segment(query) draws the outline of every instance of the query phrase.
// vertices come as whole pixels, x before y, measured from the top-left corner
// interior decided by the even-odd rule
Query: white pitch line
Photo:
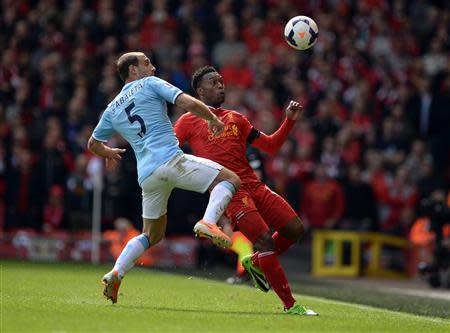
[[[361,304],[351,303],[335,300],[319,297],[303,295],[297,295],[302,298],[308,298],[319,301],[325,303],[333,303],[338,305],[342,305],[355,308],[381,312],[385,312],[396,315],[403,316],[412,317],[416,319],[421,319],[433,322],[440,323],[449,324],[450,326],[450,321],[440,318],[430,317],[424,316],[403,312],[380,308]]]

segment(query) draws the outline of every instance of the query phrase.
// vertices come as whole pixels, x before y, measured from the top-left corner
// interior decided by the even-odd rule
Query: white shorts
[[[167,205],[170,194],[174,188],[178,188],[203,193],[207,190],[219,173],[223,166],[210,160],[187,154],[182,154],[176,156],[172,159],[159,167],[148,177],[142,182],[143,210],[142,218],[151,219],[157,219],[167,213]]]

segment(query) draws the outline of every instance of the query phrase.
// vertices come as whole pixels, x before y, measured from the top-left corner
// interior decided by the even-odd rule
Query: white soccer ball
[[[316,43],[319,31],[317,25],[314,20],[309,17],[305,16],[296,16],[289,20],[285,26],[284,35],[288,45],[295,49],[300,50],[305,50],[310,48]]]

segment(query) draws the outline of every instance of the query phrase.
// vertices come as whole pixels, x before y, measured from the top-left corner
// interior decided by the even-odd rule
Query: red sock
[[[295,241],[293,241],[282,236],[279,232],[275,232],[272,236],[272,238],[275,244],[277,250],[277,254],[279,255],[285,252],[289,247],[295,243]]]
[[[295,241],[293,241],[284,237],[276,231],[272,236],[273,241],[274,241],[277,252],[278,256],[279,255],[285,252],[288,248],[294,244],[295,244]],[[260,267],[258,258],[259,252],[255,252],[252,256],[252,261],[253,265],[259,268]]]
[[[284,304],[285,308],[290,308],[296,302],[292,295],[286,276],[284,271],[280,264],[275,252],[271,251],[267,252],[260,253],[258,257],[261,270],[264,272],[267,279],[273,289],[277,294]]]

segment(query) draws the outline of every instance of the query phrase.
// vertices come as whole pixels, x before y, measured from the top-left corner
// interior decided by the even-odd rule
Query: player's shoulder
[[[148,76],[142,79],[141,79],[144,84],[151,86],[161,85],[165,86],[169,88],[173,87],[173,85],[165,80],[153,75],[154,76]]]
[[[105,116],[115,112],[116,108],[120,105],[119,104],[116,97],[106,106],[106,108],[100,113]]]

